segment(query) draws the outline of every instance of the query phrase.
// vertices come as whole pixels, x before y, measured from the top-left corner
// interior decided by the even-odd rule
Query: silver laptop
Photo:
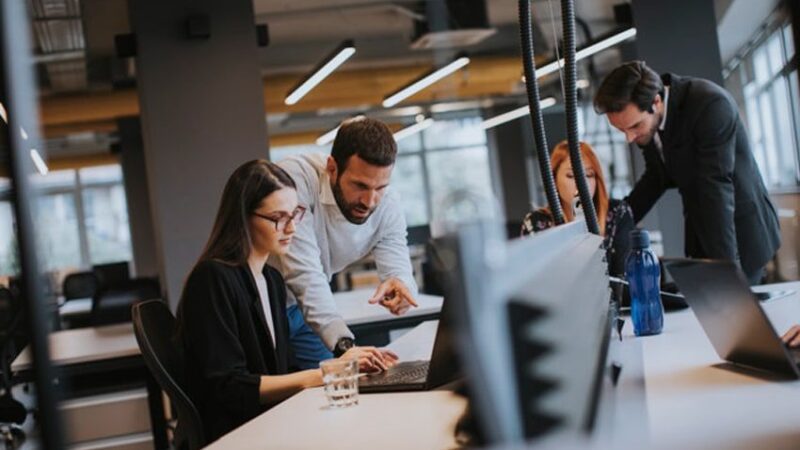
[[[723,359],[733,364],[793,378],[800,378],[800,350],[790,348],[784,344],[763,310],[755,294],[751,291],[747,280],[733,262],[718,260],[665,259],[664,263],[695,314],[717,353]]]

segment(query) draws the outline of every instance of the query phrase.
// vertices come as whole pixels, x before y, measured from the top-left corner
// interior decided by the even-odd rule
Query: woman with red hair
[[[629,205],[623,201],[609,199],[600,163],[590,145],[581,141],[579,145],[587,181],[597,215],[600,232],[604,236],[609,258],[609,270],[612,275],[621,275],[624,271],[624,260],[628,247],[628,234],[634,227],[633,215]],[[569,223],[575,219],[575,209],[578,202],[578,193],[570,160],[568,144],[566,140],[558,144],[554,149],[551,156],[551,166],[565,220]],[[550,209],[545,207],[528,213],[523,220],[522,231],[523,236],[535,233],[554,226],[554,220]]]

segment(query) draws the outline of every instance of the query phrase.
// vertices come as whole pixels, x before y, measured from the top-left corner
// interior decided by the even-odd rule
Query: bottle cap
[[[630,232],[630,242],[631,248],[638,249],[642,249],[650,247],[650,240],[648,231],[646,230],[635,229]]]

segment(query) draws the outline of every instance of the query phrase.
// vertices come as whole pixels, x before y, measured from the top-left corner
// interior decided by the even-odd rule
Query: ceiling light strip
[[[469,64],[470,60],[466,55],[461,55],[448,64],[438,69],[434,69],[408,85],[389,95],[383,100],[382,105],[387,108],[392,107],[409,97],[421,91],[442,79],[448,76]]]
[[[287,95],[284,101],[286,105],[294,105],[346,61],[355,54],[356,51],[353,40],[346,40],[339,45],[328,57],[309,74],[294,88]]]

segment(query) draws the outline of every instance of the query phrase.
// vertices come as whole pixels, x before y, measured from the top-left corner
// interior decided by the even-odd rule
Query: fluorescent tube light
[[[318,66],[287,94],[285,101],[285,105],[294,105],[316,86],[347,60],[357,51],[352,40],[348,40],[343,42]]]
[[[30,156],[36,168],[41,175],[46,175],[49,171],[48,167],[42,158],[37,149],[33,148],[30,151]]]
[[[483,121],[480,126],[486,130],[517,119],[530,114],[529,105],[526,105]],[[556,104],[556,100],[552,96],[544,99],[540,100],[540,109],[545,109]]]
[[[332,142],[335,138],[340,126],[338,126],[333,129],[321,135],[317,138],[316,143],[319,146],[323,146],[328,144]]]
[[[403,139],[419,132],[429,127],[434,123],[434,119],[430,118],[426,118],[414,124],[400,130],[394,133],[394,137],[397,142]]]
[[[335,138],[341,125],[339,125],[333,129],[319,136],[315,142],[319,146],[323,146],[328,144],[332,142]],[[342,123],[347,122],[345,121],[359,119],[366,117],[362,114],[357,115],[344,120]]]
[[[420,77],[406,86],[389,95],[383,100],[382,105],[387,108],[392,107],[396,105],[405,99],[419,92],[467,65],[470,61],[469,57],[462,55],[457,58],[448,64],[438,69],[433,70]]]
[[[2,102],[0,102],[0,117],[7,125],[8,121],[7,112]]]
[[[576,61],[586,58],[635,36],[637,32],[636,28],[631,28],[619,32],[588,46],[576,51]],[[564,64],[564,58],[549,63],[541,67],[536,69],[536,77],[537,79],[558,71]]]

